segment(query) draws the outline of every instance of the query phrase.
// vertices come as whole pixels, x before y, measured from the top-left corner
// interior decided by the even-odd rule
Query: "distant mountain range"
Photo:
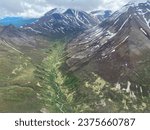
[[[0,25],[6,26],[11,24],[12,25],[16,26],[17,27],[24,26],[22,25],[29,24],[36,21],[38,19],[34,18],[29,18],[15,17],[4,17],[6,18],[1,18],[0,21]]]
[[[96,17],[99,21],[100,22],[104,21],[106,19],[111,16],[112,12],[111,10],[103,10],[105,11],[101,10],[98,10],[90,12],[94,17],[95,15],[95,19]]]
[[[72,35],[76,34],[94,26],[98,24],[110,16],[112,12],[109,10],[103,11],[97,10],[99,11],[92,11],[91,13],[87,13],[87,12],[81,10],[69,9],[55,8],[46,13],[45,15],[39,18],[31,18],[13,17],[7,17],[0,19],[0,25],[4,26],[13,25],[17,27],[22,27],[28,31],[29,32],[40,33],[44,35],[64,35],[73,33],[72,34]]]

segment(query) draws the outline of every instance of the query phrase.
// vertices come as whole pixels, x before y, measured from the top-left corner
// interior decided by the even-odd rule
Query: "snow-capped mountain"
[[[35,22],[24,27],[26,29],[40,33],[48,35],[59,34],[61,35],[70,34],[74,35],[75,33],[83,31],[98,24],[98,23],[97,19],[95,19],[89,14],[83,11],[81,11],[73,9],[61,9],[55,8],[45,14],[45,15]]]
[[[150,79],[144,79],[144,76],[148,77],[150,76],[146,76],[146,68],[147,64],[150,64],[149,60],[150,50],[150,2],[149,2],[136,4],[137,3],[130,3],[126,5],[121,9],[117,11],[107,19],[99,25],[87,31],[75,39],[67,46],[68,58],[67,63],[71,71],[85,70],[83,71],[89,73],[89,70],[98,74],[108,81],[112,83],[116,83],[120,86],[127,91],[133,91],[136,93],[141,93],[146,96],[150,92],[150,88],[142,86],[141,79],[146,80],[144,84],[148,83]],[[87,67],[89,69],[86,71]]]
[[[98,22],[101,22],[106,19],[110,16],[111,16],[112,12],[111,10],[95,10],[97,11],[92,11],[91,14],[96,18],[100,21]]]

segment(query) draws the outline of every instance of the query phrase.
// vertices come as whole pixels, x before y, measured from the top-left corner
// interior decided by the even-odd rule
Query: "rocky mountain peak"
[[[67,9],[59,8],[55,8],[51,10],[45,14],[45,16],[49,16],[53,14],[57,14],[55,13],[59,14],[63,14],[66,10]]]

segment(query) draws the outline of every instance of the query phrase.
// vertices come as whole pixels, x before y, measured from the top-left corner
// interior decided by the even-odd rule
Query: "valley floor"
[[[58,41],[51,44],[50,43],[50,47],[44,50],[36,50],[27,55],[21,54],[4,46],[0,47],[0,105],[0,112],[64,112],[62,113],[69,112],[150,112],[150,98],[140,97],[134,98],[130,97],[130,93],[128,93],[117,88],[104,80],[96,74],[92,73],[92,81],[88,80],[83,81],[75,76],[72,72],[66,72],[65,60],[66,60],[64,49],[66,45],[62,42]],[[31,54],[35,52],[35,56]],[[38,59],[42,59],[41,61]],[[38,57],[41,56],[41,58]]]

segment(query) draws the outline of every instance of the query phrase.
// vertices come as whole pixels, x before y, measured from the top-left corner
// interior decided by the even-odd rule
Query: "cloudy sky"
[[[112,10],[114,11],[119,9],[122,6],[131,1],[146,1],[144,0],[0,0],[0,9],[1,9],[0,13],[0,17],[11,16],[15,16],[32,17],[39,17],[51,9],[56,7],[63,8],[73,8],[82,10],[89,11],[100,9],[103,10],[107,9]]]

